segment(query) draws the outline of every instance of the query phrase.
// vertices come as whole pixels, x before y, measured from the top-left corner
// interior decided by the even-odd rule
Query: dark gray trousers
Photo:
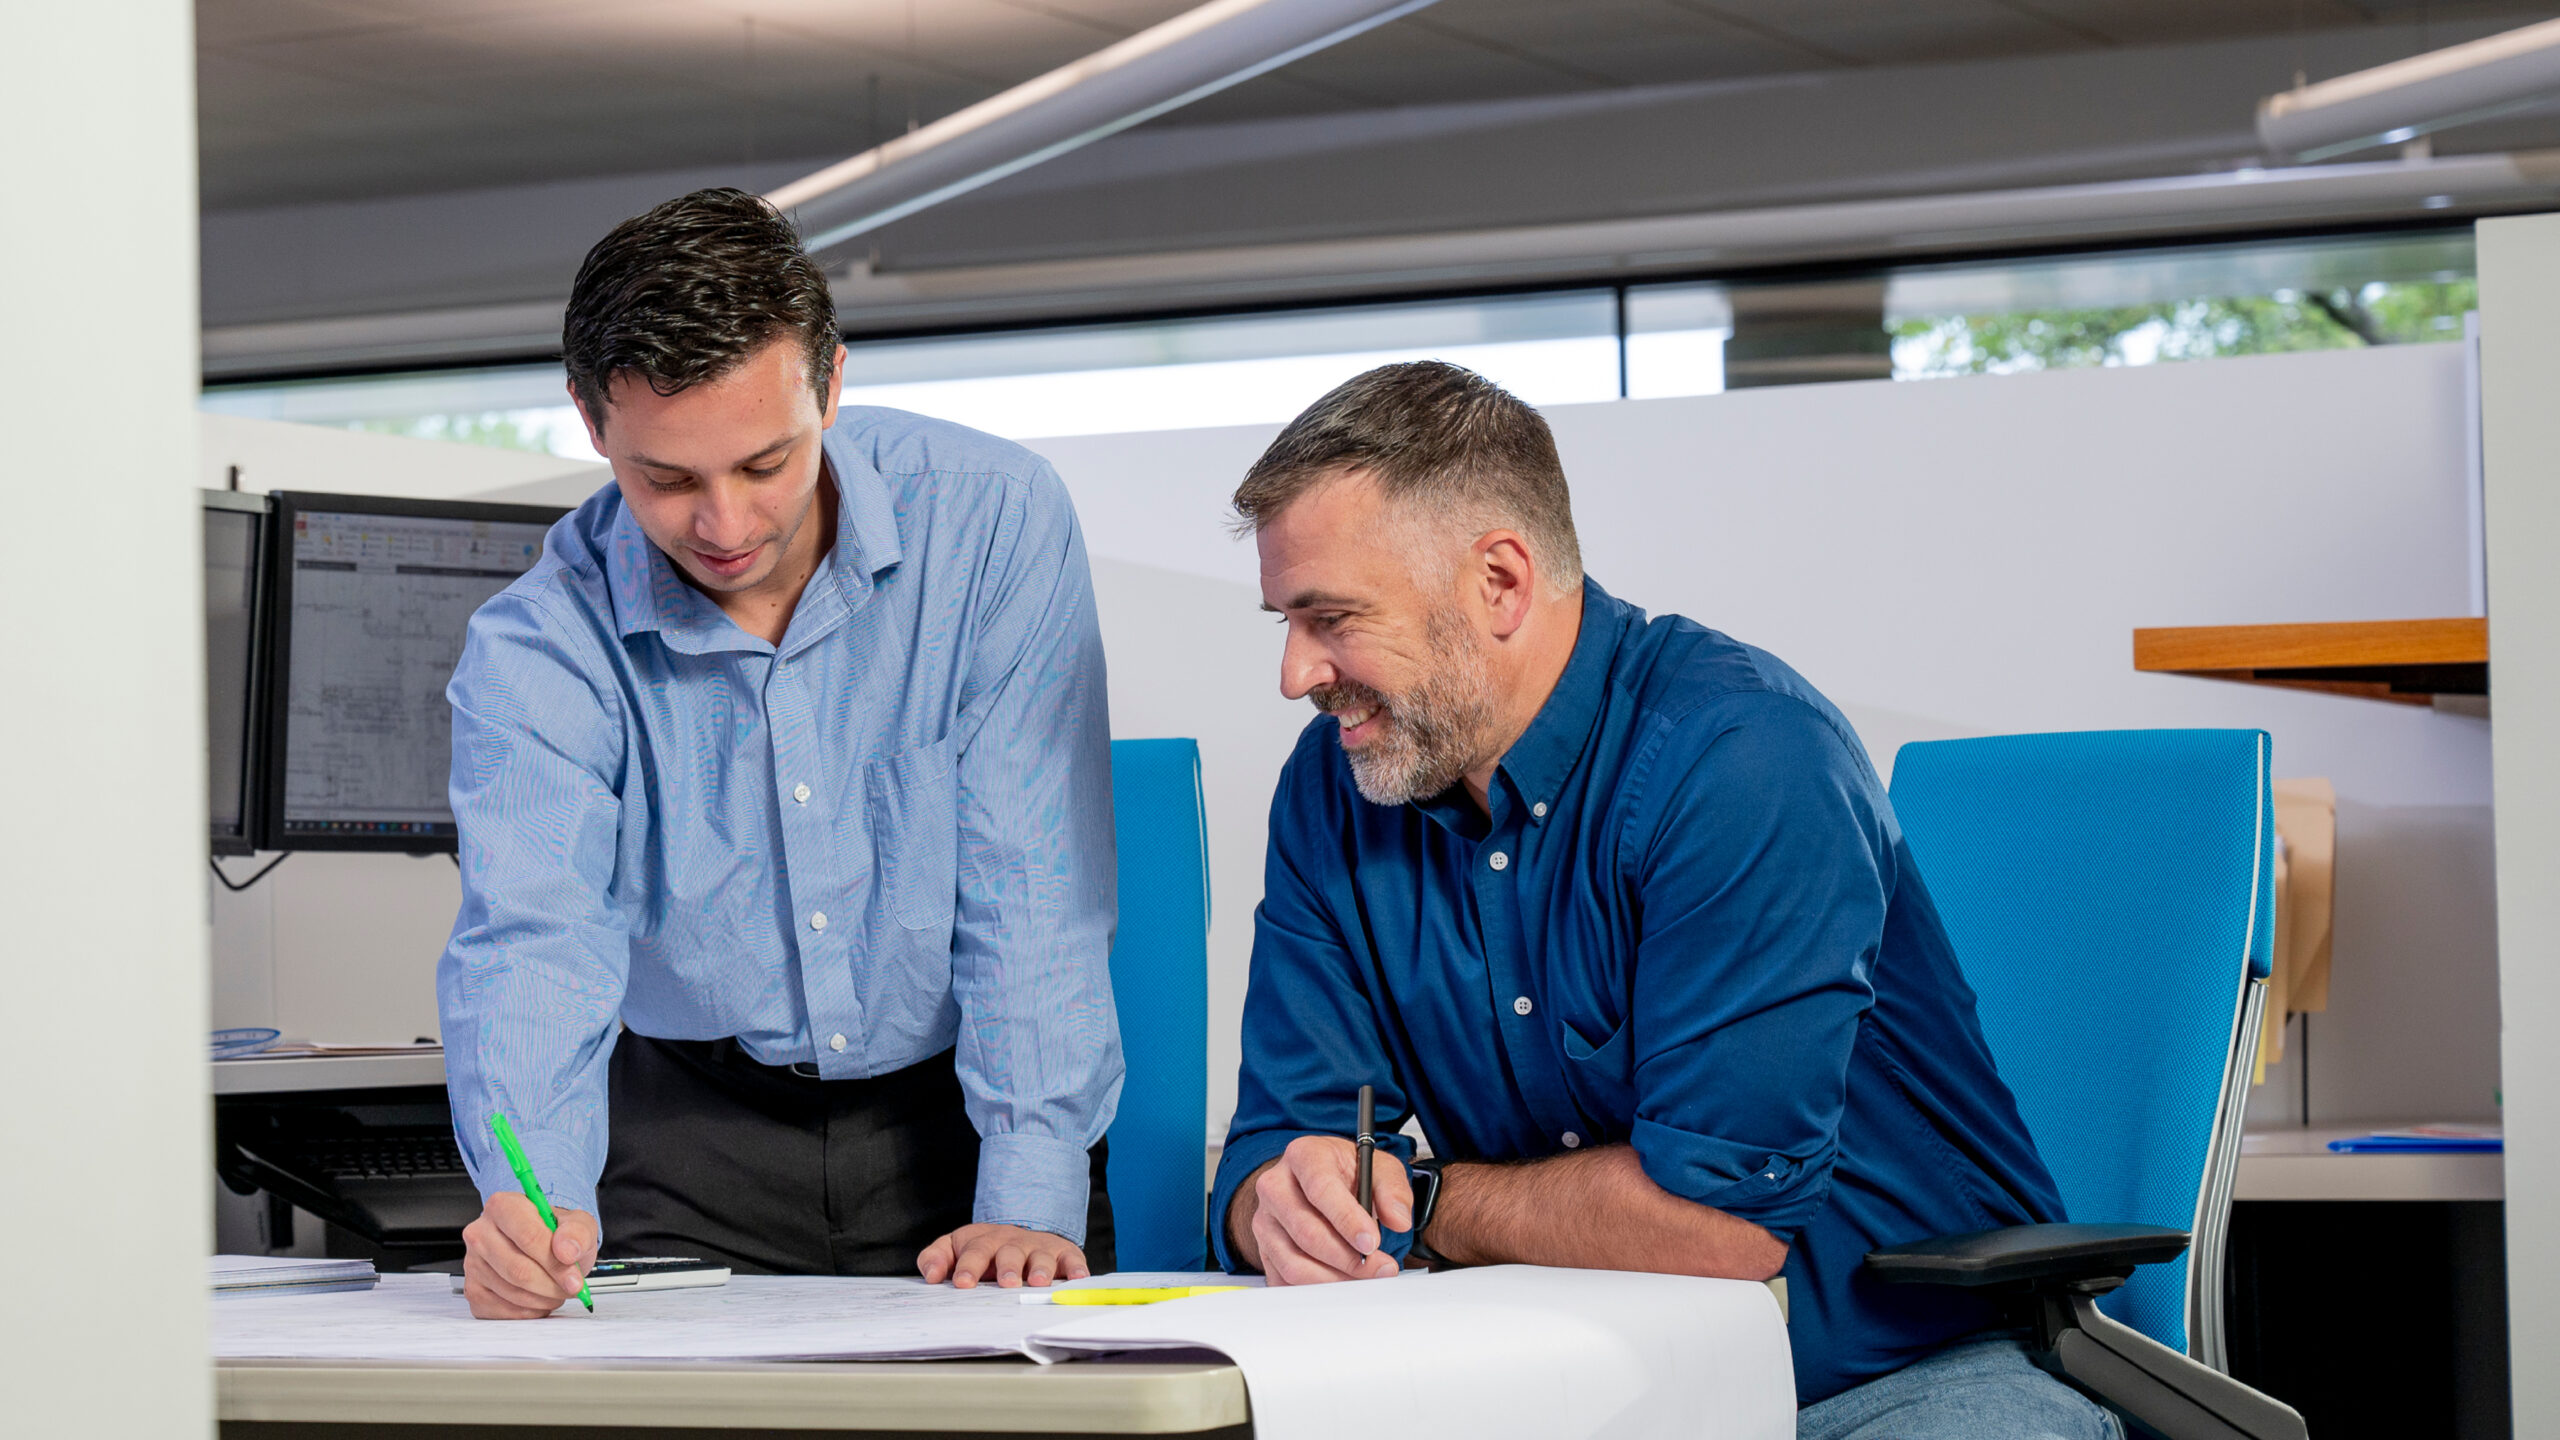
[[[734,1040],[670,1042],[627,1031],[619,1036],[610,1066],[610,1142],[598,1199],[605,1257],[692,1256],[719,1261],[742,1273],[913,1276],[923,1247],[971,1220],[980,1140],[966,1113],[950,1050],[903,1070],[862,1080],[826,1081],[755,1061]],[[1091,1196],[1084,1254],[1097,1275],[1113,1268],[1112,1221],[1104,1183],[1105,1149],[1099,1142],[1091,1151]]]

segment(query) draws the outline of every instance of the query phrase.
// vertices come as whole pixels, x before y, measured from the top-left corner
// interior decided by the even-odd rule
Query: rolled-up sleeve
[[[576,630],[551,623],[538,602],[511,591],[492,600],[473,617],[448,696],[454,714],[450,798],[460,837],[462,905],[438,967],[437,987],[448,1082],[462,1153],[483,1196],[518,1187],[485,1122],[493,1110],[507,1113],[548,1196],[556,1205],[592,1211],[607,1144],[606,1069],[629,968],[629,931],[612,898],[617,860],[622,717],[599,657],[582,656]]]
[[[955,1062],[981,1148],[973,1218],[1051,1232],[1083,1244],[1089,1192],[1089,1148],[1105,1133],[1117,1108],[1123,1065],[1108,965],[1117,908],[1106,676],[1086,553],[1065,488],[1045,468],[1016,484],[978,611],[976,653],[964,685],[957,761],[959,847],[951,975],[961,1018]]]
[[[1324,828],[1312,815],[1323,807],[1313,726],[1276,790],[1269,832],[1264,897],[1257,909],[1251,971],[1243,1018],[1237,1107],[1216,1172],[1210,1208],[1212,1239],[1222,1268],[1235,1272],[1242,1263],[1230,1250],[1227,1217],[1244,1180],[1303,1135],[1349,1138],[1356,1131],[1358,1087],[1375,1086],[1379,1148],[1410,1162],[1415,1147],[1400,1131],[1413,1109],[1382,1037],[1369,974],[1343,939],[1310,872],[1323,862],[1295,853]],[[1382,1248],[1401,1261],[1410,1250],[1411,1233],[1381,1228]]]
[[[1828,1194],[1858,1021],[1874,1005],[1873,970],[1881,942],[1888,892],[1884,828],[1868,799],[1864,762],[1814,709],[1786,695],[1750,692],[1722,698],[1712,712],[1669,731],[1645,784],[1666,798],[1632,852],[1644,920],[1635,963],[1631,1023],[1637,1097],[1631,1138],[1648,1176],[1668,1191],[1793,1238]]]

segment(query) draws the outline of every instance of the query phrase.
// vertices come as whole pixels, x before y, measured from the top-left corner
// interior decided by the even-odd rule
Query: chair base
[[[2165,1440],[2307,1440],[2307,1426],[2297,1411],[2102,1314],[2095,1296],[2116,1283],[2110,1280],[2091,1287],[2037,1293],[2039,1362]]]

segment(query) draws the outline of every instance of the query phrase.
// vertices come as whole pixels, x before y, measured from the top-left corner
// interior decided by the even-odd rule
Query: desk
[[[429,1440],[453,1427],[572,1427],[719,1428],[725,1433],[834,1431],[1076,1435],[1190,1434],[1240,1440],[1250,1434],[1243,1374],[1227,1363],[1077,1363],[1047,1367],[996,1360],[923,1363],[481,1364],[396,1365],[379,1362],[232,1362],[215,1367],[217,1414],[226,1440],[380,1435]]]
[[[209,1090],[215,1096],[393,1088],[445,1084],[444,1052],[435,1050],[412,1054],[353,1056],[313,1056],[251,1057],[210,1062]]]
[[[2245,1134],[2234,1196],[2239,1201],[2500,1201],[2503,1197],[2503,1155],[2491,1153],[2334,1153],[2325,1147],[2332,1140],[2368,1134],[2395,1122],[2371,1122],[2360,1125],[2273,1129]]]
[[[2231,1374],[2300,1408],[2315,1435],[2428,1434],[2474,1437],[2504,1436],[2509,1381],[2503,1229],[2503,1156],[2494,1153],[2331,1153],[2327,1142],[2391,1127],[2391,1121],[2270,1130],[2245,1134],[2231,1222],[2227,1279],[2232,1299]]]
[[[2398,621],[2137,629],[2134,633],[2135,669],[2314,690],[2420,705],[2431,703],[2484,715],[2488,692],[2488,626],[2482,617]]]

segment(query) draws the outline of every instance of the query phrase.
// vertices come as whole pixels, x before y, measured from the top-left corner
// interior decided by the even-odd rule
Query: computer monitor
[[[452,720],[445,694],[473,612],[537,563],[548,527],[566,511],[553,507],[276,492],[270,604],[273,650],[270,672],[267,836],[273,849],[433,852],[458,848],[448,796]]]
[[[259,819],[264,792],[259,728],[264,629],[262,618],[264,549],[270,506],[264,495],[210,490],[202,492],[206,669],[205,674],[208,796],[211,850],[214,855],[248,855],[260,837]]]

